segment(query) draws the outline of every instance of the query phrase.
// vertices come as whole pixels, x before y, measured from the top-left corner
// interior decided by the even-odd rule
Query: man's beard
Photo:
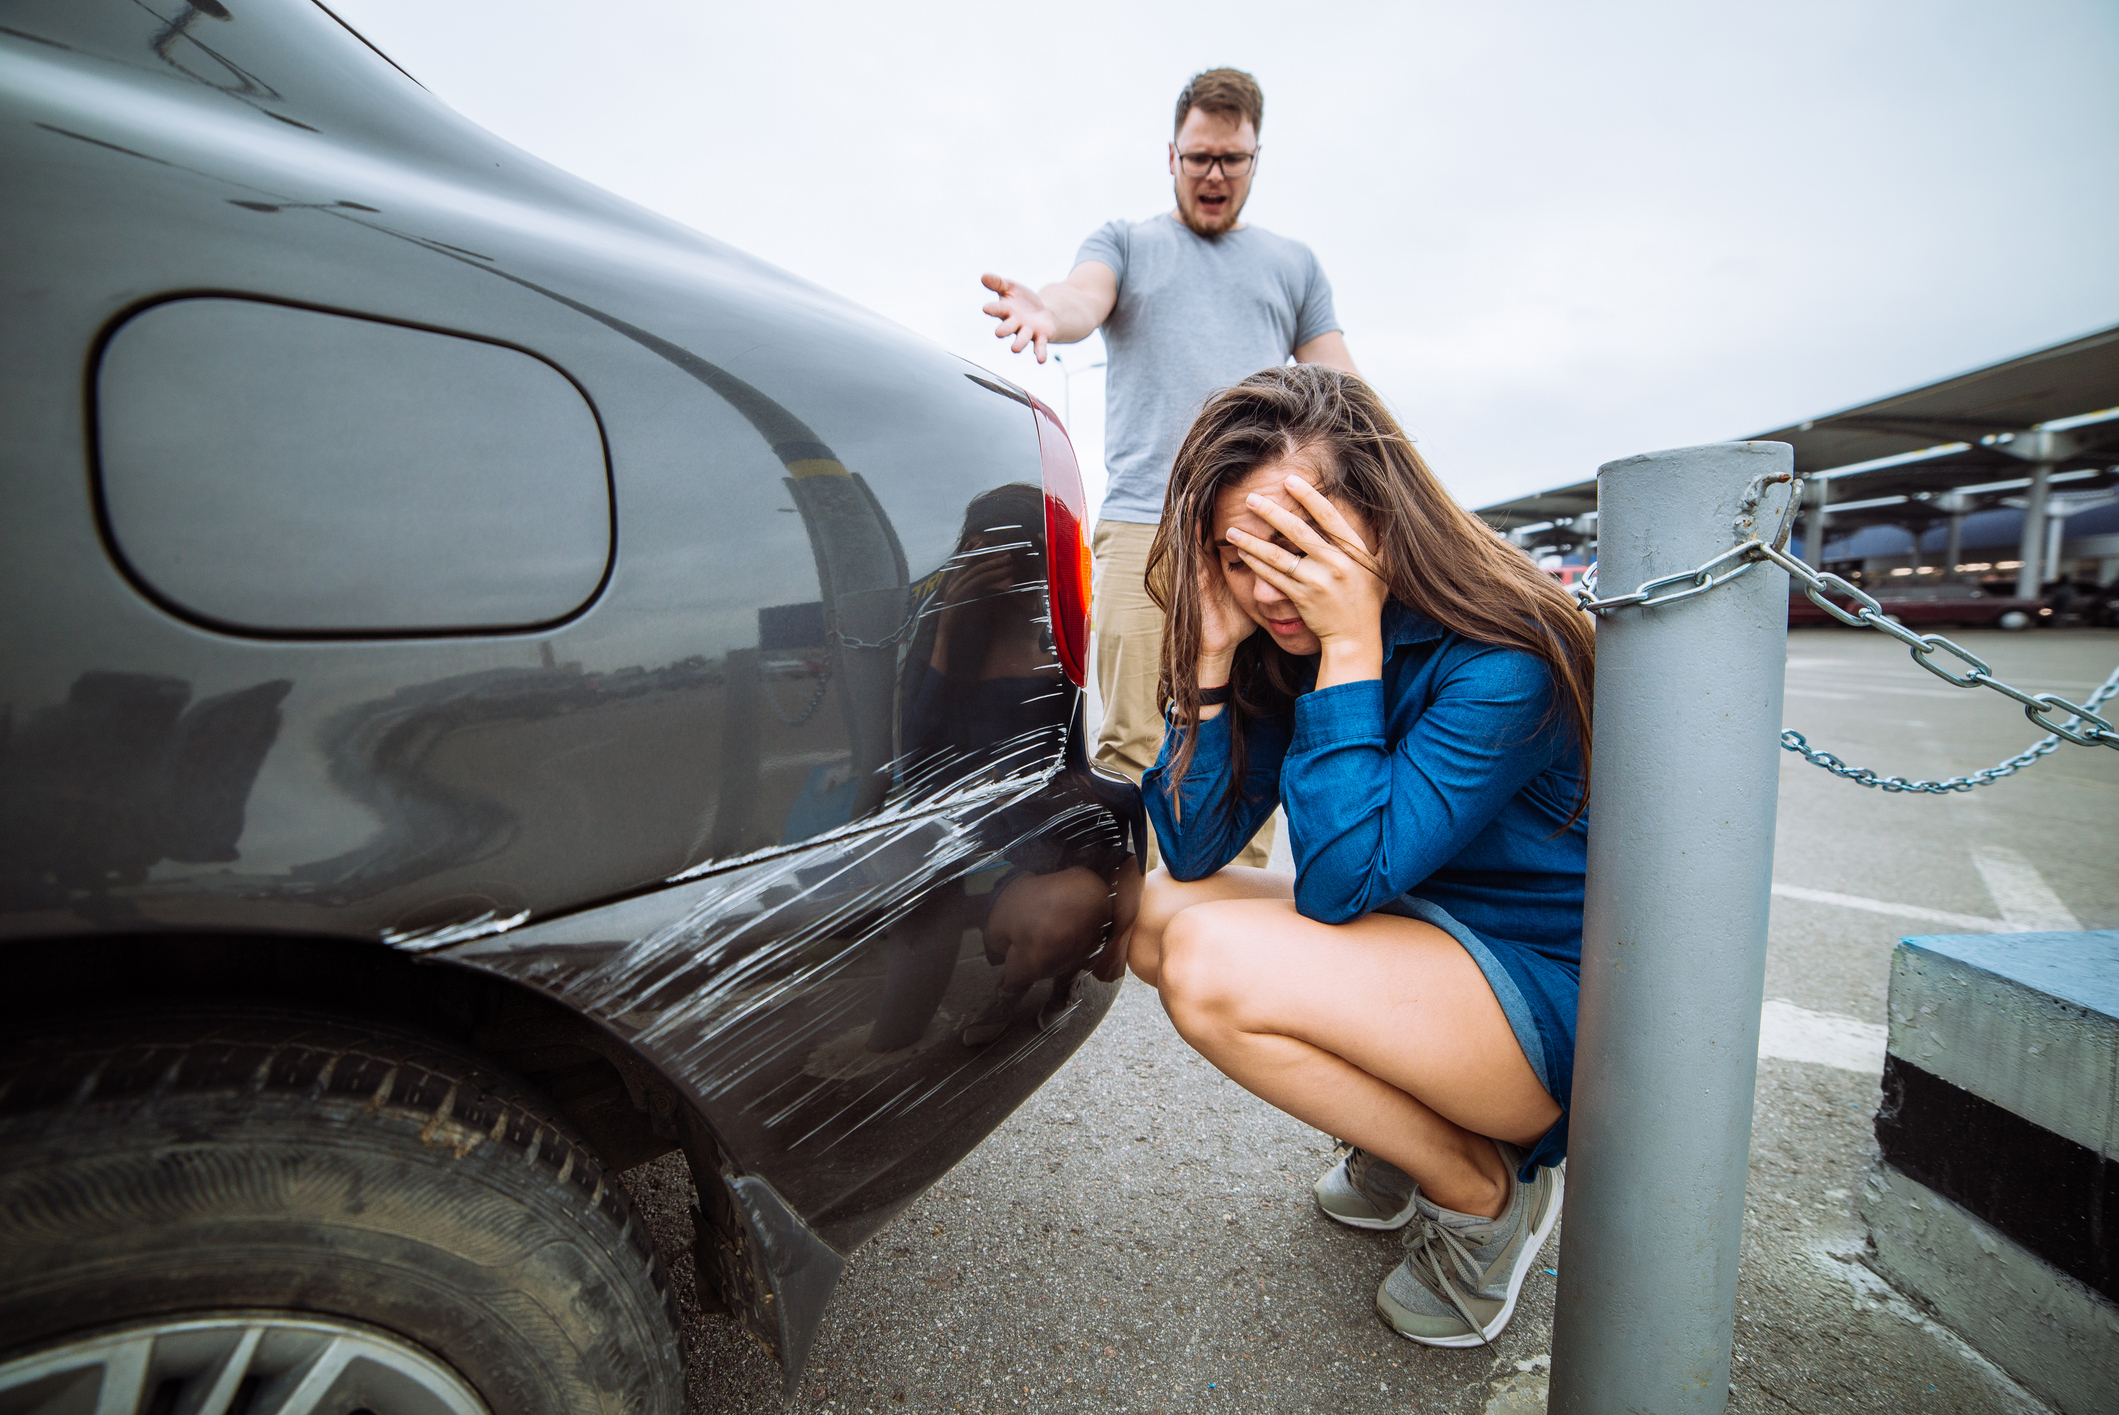
[[[1196,234],[1209,239],[1215,239],[1233,229],[1242,209],[1243,201],[1232,200],[1230,208],[1218,224],[1210,227],[1200,224],[1205,215],[1195,208],[1188,208],[1183,198],[1181,189],[1173,182],[1173,193],[1181,222]]]

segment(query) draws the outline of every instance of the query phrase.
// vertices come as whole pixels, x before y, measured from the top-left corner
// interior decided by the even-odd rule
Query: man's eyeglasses
[[[1237,179],[1247,175],[1256,157],[1256,152],[1223,154],[1197,153],[1184,153],[1177,155],[1183,175],[1194,178],[1206,178],[1218,165],[1226,178]]]

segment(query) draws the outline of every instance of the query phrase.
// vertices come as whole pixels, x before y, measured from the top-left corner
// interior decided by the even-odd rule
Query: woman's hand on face
[[[1256,573],[1287,597],[1321,645],[1320,686],[1381,674],[1381,612],[1389,593],[1377,561],[1339,510],[1303,478],[1291,475],[1284,480],[1288,492],[1309,515],[1298,515],[1263,495],[1248,496],[1247,507],[1281,533],[1285,547],[1234,528],[1227,532],[1230,544]]]
[[[936,633],[929,662],[938,671],[947,671],[948,659],[954,636],[970,631],[966,624],[977,622],[977,606],[997,601],[1018,590],[1018,575],[1012,554],[980,548],[951,570],[944,583],[937,613]]]
[[[1201,624],[1201,686],[1214,687],[1227,682],[1227,669],[1237,647],[1259,628],[1240,608],[1231,594],[1217,553],[1206,556],[1200,572],[1199,597]],[[1218,668],[1222,676],[1213,677]]]
[[[975,603],[1009,593],[1017,587],[1017,568],[1013,556],[1002,550],[981,548],[950,574],[943,589],[942,604],[945,611],[961,609]]]

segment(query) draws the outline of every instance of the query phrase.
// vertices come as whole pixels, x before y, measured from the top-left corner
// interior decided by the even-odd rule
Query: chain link
[[[831,642],[839,648],[866,650],[883,650],[896,648],[911,639],[919,627],[927,602],[915,596],[906,614],[897,627],[884,637],[876,640],[865,640],[833,630],[830,635]]]
[[[864,640],[833,630],[830,635],[831,643],[839,648],[866,650],[880,650],[893,649],[910,639],[917,628],[921,617],[921,604],[917,600],[898,626],[883,638],[876,640]]]
[[[1784,730],[1780,739],[1783,749],[1802,755],[1806,760],[1842,778],[1891,793],[1921,793],[1942,795],[1954,792],[1966,792],[2009,776],[2056,750],[2063,739],[2056,734],[2047,736],[2025,751],[1994,766],[1966,775],[1941,780],[1915,781],[1896,776],[1881,776],[1872,769],[1850,766],[1834,754],[1812,748],[1800,731]],[[2119,667],[2115,667],[2104,683],[2088,700],[2088,706],[2096,709],[2119,692]]]
[[[939,592],[945,575],[962,569],[971,562],[962,556],[953,556],[943,569],[914,587],[906,614],[895,629],[881,639],[863,640],[835,630],[830,635],[832,643],[841,648],[869,650],[894,649],[912,638]],[[1039,550],[1039,543],[1031,540],[984,545],[977,553],[983,555]],[[933,586],[932,590],[924,594],[919,592],[922,586]]]
[[[1889,792],[1940,794],[1969,790],[2009,776],[2055,750],[2061,741],[2119,749],[2119,728],[2096,711],[2119,692],[2119,667],[2080,705],[2052,693],[2029,694],[1993,676],[1990,665],[1941,634],[1921,634],[1887,617],[1880,602],[1840,576],[1817,570],[1784,552],[1803,484],[1797,480],[1789,496],[1788,509],[1770,543],[1753,535],[1693,570],[1649,580],[1629,594],[1603,599],[1596,598],[1596,567],[1592,565],[1572,594],[1586,612],[1602,615],[1629,608],[1651,609],[1707,592],[1735,580],[1760,563],[1772,563],[1785,570],[1811,600],[1844,625],[1879,630],[1906,645],[1916,663],[1955,687],[1991,689],[2023,705],[2027,719],[2050,734],[2023,752],[1982,771],[1938,781],[1913,781],[1849,765],[1832,753],[1812,748],[1803,734],[1789,729],[1780,735],[1783,748],[1840,777]],[[1743,534],[1766,486],[1791,479],[1784,474],[1757,479],[1745,497],[1745,513],[1737,518],[1738,534]],[[1851,612],[1825,597],[1834,593],[1854,602]],[[2065,723],[2052,718],[2055,713],[2069,714]]]
[[[828,659],[815,672],[816,686],[808,703],[792,717],[781,706],[771,686],[769,677],[761,673],[760,691],[777,720],[786,727],[800,728],[813,719],[825,701],[834,672],[834,664]]]

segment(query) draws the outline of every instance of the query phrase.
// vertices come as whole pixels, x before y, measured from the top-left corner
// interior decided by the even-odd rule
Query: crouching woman
[[[1359,379],[1311,364],[1265,371],[1211,397],[1179,451],[1150,560],[1149,583],[1167,613],[1160,690],[1169,722],[1161,758],[1143,786],[1167,865],[1150,876],[1127,947],[1130,967],[1155,988],[1184,1040],[1245,1089],[1353,1146],[1315,1186],[1324,1213],[1356,1228],[1404,1230],[1405,1260],[1381,1282],[1376,1304],[1396,1331],[1431,1346],[1474,1347],[1501,1331],[1560,1208],[1580,963],[1593,644],[1589,622],[1551,579],[1452,501],[1375,395]],[[1276,804],[1284,807],[1296,870],[1293,876],[1229,864]]]

